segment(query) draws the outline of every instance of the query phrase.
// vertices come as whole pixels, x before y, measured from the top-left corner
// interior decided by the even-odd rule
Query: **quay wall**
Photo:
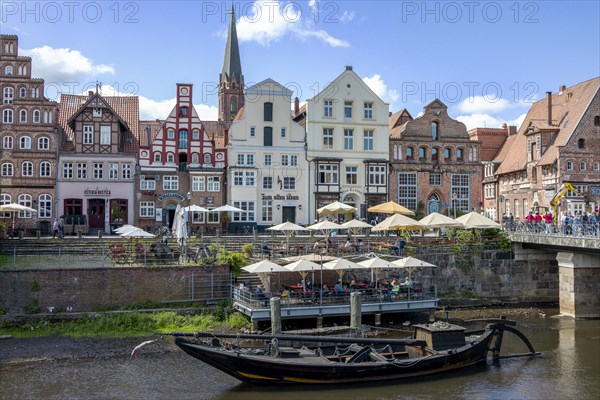
[[[176,292],[185,289],[187,277],[194,273],[196,281],[214,282],[214,276],[201,267],[120,267],[111,268],[77,268],[73,267],[57,268],[0,270],[0,306],[8,313],[23,313],[27,305],[37,303],[43,312],[52,306],[58,311],[89,311],[108,306],[120,306],[147,301],[159,302]],[[417,268],[412,273],[413,281],[422,282],[425,291],[435,284],[440,295],[472,293],[482,298],[498,300],[504,302],[548,302],[557,303],[559,299],[559,269],[555,253],[528,249],[524,251],[516,248],[514,252],[485,251],[474,255],[456,254],[432,255],[417,255],[420,259],[435,264],[438,268]],[[300,276],[296,273],[281,273],[272,275],[273,286],[280,288],[287,284],[298,283]],[[217,297],[226,298],[230,296],[226,267],[219,267],[224,270],[219,276]],[[345,275],[344,280],[357,279],[370,279],[369,272],[354,271]],[[406,271],[400,269],[380,272],[379,279],[385,279],[395,275],[406,276]],[[334,271],[326,271],[323,282],[333,285],[338,277]],[[314,281],[320,281],[317,274]]]
[[[212,292],[196,293],[196,299],[205,296],[206,301],[230,298],[229,267],[218,267],[209,272],[202,268],[186,266],[187,267],[158,267],[78,268],[7,270],[0,271],[0,306],[8,313],[23,313],[27,306],[36,304],[42,312],[48,312],[51,306],[54,312],[70,312],[91,311],[109,307],[115,307],[150,301],[158,302],[179,292],[187,295],[188,280],[191,274],[198,281],[212,282]]]

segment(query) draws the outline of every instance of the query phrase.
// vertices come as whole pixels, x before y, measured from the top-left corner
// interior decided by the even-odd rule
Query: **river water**
[[[543,357],[507,359],[446,374],[396,383],[318,387],[265,387],[243,384],[179,351],[149,354],[143,352],[133,361],[126,356],[106,359],[72,361],[68,360],[25,365],[0,365],[0,399],[138,399],[199,400],[203,399],[240,400],[247,399],[268,400],[375,399],[379,400],[394,399],[592,399],[600,399],[600,321],[555,318],[539,319],[519,319],[519,329],[527,335],[537,351],[543,352]],[[525,352],[524,345],[510,333],[506,333],[503,345],[503,354]]]

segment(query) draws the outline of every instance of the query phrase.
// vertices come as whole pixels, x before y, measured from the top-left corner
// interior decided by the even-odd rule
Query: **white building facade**
[[[300,224],[308,223],[308,184],[307,175],[308,167],[305,150],[305,132],[302,126],[291,120],[291,101],[292,91],[271,79],[267,79],[245,90],[245,105],[239,112],[230,129],[230,139],[228,149],[228,203],[245,211],[232,214],[229,230],[234,232],[256,226],[260,231],[267,227],[288,221]]]
[[[387,182],[389,170],[389,138],[388,127],[389,105],[377,96],[349,66],[342,73],[314,97],[307,100],[305,122],[307,137],[307,149],[310,166],[310,188],[309,211],[311,218],[317,218],[316,209],[337,200],[353,206],[357,208],[357,217],[366,217],[366,208],[384,202],[387,198]]]

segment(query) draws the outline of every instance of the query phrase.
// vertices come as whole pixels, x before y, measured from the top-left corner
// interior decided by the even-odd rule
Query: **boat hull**
[[[390,380],[398,380],[441,373],[484,362],[491,343],[495,336],[493,331],[488,331],[474,342],[453,350],[436,352],[428,356],[390,361],[373,361],[353,363],[341,362],[333,362],[317,355],[307,358],[282,358],[265,355],[253,355],[203,344],[181,338],[176,338],[176,344],[190,355],[244,382],[266,384],[321,384],[371,382]]]

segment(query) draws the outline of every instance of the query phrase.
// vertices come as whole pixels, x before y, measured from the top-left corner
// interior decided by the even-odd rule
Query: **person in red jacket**
[[[534,219],[536,223],[541,223],[542,221],[542,217],[539,212],[539,211],[534,215]]]
[[[549,234],[553,233],[552,230],[553,217],[552,213],[548,211],[544,216],[544,220],[546,229],[546,233]]]

